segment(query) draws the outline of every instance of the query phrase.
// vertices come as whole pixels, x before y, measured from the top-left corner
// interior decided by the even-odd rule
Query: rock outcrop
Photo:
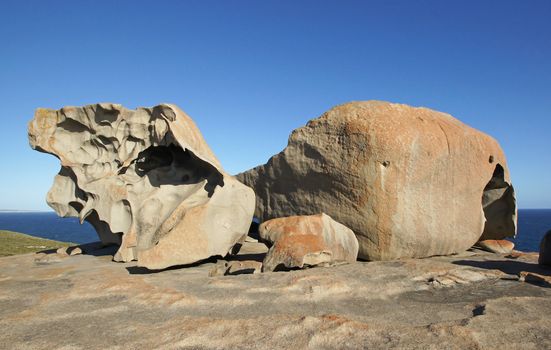
[[[273,219],[265,222],[260,226],[259,233],[262,240],[272,245],[263,262],[263,271],[273,271],[281,267],[288,268],[302,268],[306,266],[327,265],[342,263],[351,263],[356,261],[358,253],[358,242],[352,230],[334,220],[326,214],[288,217]]]
[[[182,269],[169,269],[157,274],[146,274],[131,261],[122,269],[106,259],[104,249],[97,251],[84,247],[91,254],[47,261],[34,261],[34,254],[0,257],[0,349],[225,349],[231,350],[288,349],[458,349],[551,349],[551,302],[550,271],[537,265],[537,254],[524,254],[514,259],[478,250],[451,256],[345,264],[330,268],[313,268],[280,273],[249,274],[208,277],[211,270],[221,262],[213,259]],[[246,242],[237,256],[243,260],[251,259]]]
[[[138,265],[152,269],[160,269],[175,265],[192,263],[216,255],[225,255],[235,244],[246,236],[254,209],[254,192],[225,172],[190,117],[174,105],[163,104],[155,107],[130,110],[115,104],[96,104],[82,107],[66,107],[59,110],[38,109],[29,126],[29,141],[33,149],[55,155],[61,161],[61,168],[47,197],[48,204],[62,217],[72,216],[90,222],[96,230],[102,242],[121,244],[114,260],[121,261],[138,260]]]
[[[499,254],[508,254],[512,252],[514,247],[514,243],[510,241],[506,240],[484,240],[476,243],[475,247],[491,252]]]
[[[466,250],[479,240],[512,237],[516,234],[516,207],[514,193],[503,151],[493,138],[462,123],[450,115],[427,109],[376,101],[350,103],[338,106],[291,133],[287,147],[265,164],[238,175],[238,179],[256,191],[256,216],[263,221],[279,217],[325,213],[354,231],[358,238],[360,247],[359,257],[370,260],[380,260],[450,254]]]
[[[542,265],[550,266],[551,268],[551,230],[549,230],[544,236],[540,244],[539,257],[539,264]]]

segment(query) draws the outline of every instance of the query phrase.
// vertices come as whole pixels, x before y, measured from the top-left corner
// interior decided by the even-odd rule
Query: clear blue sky
[[[230,1],[2,1],[0,5],[0,153],[0,209],[46,209],[45,196],[59,167],[58,160],[52,156],[32,151],[28,145],[26,127],[37,107],[59,108],[65,105],[80,105],[99,102],[116,102],[132,108],[166,102],[175,103],[192,116],[226,169],[235,173],[262,163],[285,147],[290,131],[335,105],[354,100],[376,99],[428,107],[450,113],[464,122],[497,138],[507,153],[520,208],[551,207],[551,1]]]

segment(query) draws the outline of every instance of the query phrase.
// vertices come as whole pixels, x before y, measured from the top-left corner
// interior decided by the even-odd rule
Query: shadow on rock
[[[547,276],[551,276],[551,270],[549,269],[543,268],[536,263],[531,263],[519,261],[508,261],[490,260],[486,261],[464,260],[460,260],[452,263],[457,265],[468,266],[485,269],[498,270],[510,275],[518,275],[522,272],[528,272],[535,273]]]
[[[84,255],[101,256],[113,256],[116,252],[120,246],[114,244],[112,245],[105,245],[100,242],[93,242],[91,243],[87,243],[78,246],[81,248]]]
[[[227,262],[228,261],[243,261],[252,260],[256,261],[261,262],[263,261],[266,254],[267,253],[245,253],[247,254],[231,255],[226,257]]]
[[[77,248],[81,248],[80,249],[83,255],[100,256],[112,256],[115,254],[119,247],[118,245],[105,245],[100,242],[93,242],[67,247],[68,253]],[[58,247],[53,249],[48,249],[36,252],[36,254],[55,254],[59,251]]]
[[[222,257],[218,256],[214,256],[191,264],[178,265],[169,267],[164,269],[155,270],[151,270],[144,267],[134,266],[126,267],[126,269],[131,275],[138,274],[151,274],[160,273],[166,271],[177,270],[187,268],[197,267],[209,263],[216,263]]]
[[[35,253],[36,254],[55,254],[57,250],[58,249],[45,249],[47,250],[42,250]]]

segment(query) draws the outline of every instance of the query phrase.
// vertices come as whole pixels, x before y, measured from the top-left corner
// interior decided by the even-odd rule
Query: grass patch
[[[60,247],[72,246],[77,244],[69,242],[63,242],[40,238],[20,233],[10,231],[0,230],[0,256],[6,256],[36,252],[37,252],[49,249],[56,249]]]

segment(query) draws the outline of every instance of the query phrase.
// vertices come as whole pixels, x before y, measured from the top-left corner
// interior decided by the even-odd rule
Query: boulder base
[[[513,242],[506,240],[484,240],[476,243],[475,247],[477,247],[490,252],[501,254],[508,254],[512,252],[515,246]]]

